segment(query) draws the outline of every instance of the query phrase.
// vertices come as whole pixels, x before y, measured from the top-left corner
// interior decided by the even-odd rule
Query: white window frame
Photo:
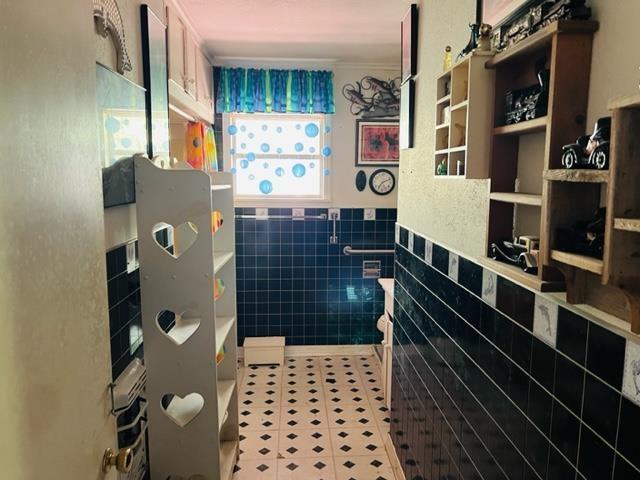
[[[269,121],[274,121],[274,117],[283,116],[303,122],[307,122],[311,120],[318,122],[320,130],[320,143],[317,153],[313,154],[305,153],[289,155],[255,152],[256,161],[275,158],[294,159],[298,158],[308,160],[313,159],[317,161],[319,171],[323,173],[326,168],[331,173],[331,156],[325,157],[321,154],[325,146],[330,145],[331,133],[326,132],[325,127],[331,123],[328,114],[262,113],[224,113],[223,118],[223,145],[224,149],[223,158],[225,171],[230,171],[234,167],[231,150],[236,148],[235,143],[238,137],[228,133],[228,127],[234,123],[234,117],[245,117],[249,116],[253,119]],[[330,203],[330,182],[331,174],[320,173],[320,195],[301,195],[297,194],[289,195],[246,195],[237,193],[236,178],[234,174],[235,203],[240,205],[261,206],[268,206],[291,205],[292,200],[296,201],[296,205]]]

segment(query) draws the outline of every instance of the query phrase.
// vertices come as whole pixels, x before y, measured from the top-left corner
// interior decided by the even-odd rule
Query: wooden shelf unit
[[[612,114],[612,129],[610,167],[610,181],[607,196],[607,215],[605,235],[604,269],[602,277],[602,283],[621,289],[627,301],[632,333],[640,333],[640,191],[637,184],[640,179],[640,135],[640,94],[613,100],[608,104]]]
[[[562,287],[562,275],[556,270],[545,267],[551,264],[551,251],[550,232],[554,232],[557,224],[549,218],[557,219],[557,205],[551,203],[552,185],[565,180],[570,183],[571,174],[556,174],[555,170],[561,168],[562,147],[585,133],[593,35],[598,28],[598,23],[589,21],[557,21],[526,39],[489,59],[485,67],[495,70],[495,89],[493,141],[489,168],[491,183],[487,251],[492,243],[522,235],[540,236],[539,268],[537,276],[507,271],[506,275],[522,283],[523,275],[530,277],[526,284],[537,290],[556,291]],[[550,69],[549,98],[546,116],[512,125],[504,125],[505,111],[505,96],[507,92],[531,86],[538,82],[535,64],[546,60],[546,68]],[[563,222],[568,219],[565,212],[559,214]],[[530,147],[540,144],[540,148]]]
[[[205,480],[230,480],[239,454],[239,430],[238,407],[235,238],[232,175],[228,173],[206,173],[192,168],[180,161],[168,168],[160,168],[144,156],[135,156],[137,219],[141,279],[141,298],[147,375],[146,390],[149,423],[153,426],[149,441],[151,478],[201,478]],[[158,243],[152,232],[158,231],[158,224],[166,230],[173,248],[169,249]],[[172,324],[160,323],[161,312],[174,312]],[[220,212],[225,221],[221,227],[214,223],[212,212]],[[225,284],[214,300],[215,286],[219,280]]]
[[[492,54],[484,53],[473,53],[460,61],[437,79],[436,110],[436,141],[434,157],[434,174],[436,174],[438,166],[444,159],[447,169],[447,175],[436,175],[442,178],[459,177],[473,179],[483,179],[488,177],[488,161],[490,150],[490,130],[488,126],[492,125],[492,113],[494,72],[483,67]],[[459,175],[457,168],[459,161],[464,171]],[[449,110],[449,119],[445,118],[444,111]]]

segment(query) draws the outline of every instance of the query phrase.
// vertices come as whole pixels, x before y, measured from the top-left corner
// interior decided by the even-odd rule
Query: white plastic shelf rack
[[[135,158],[137,213],[143,325],[147,376],[146,389],[149,426],[149,450],[151,477],[164,480],[168,479],[197,477],[206,480],[230,480],[239,449],[238,412],[236,299],[234,210],[231,174],[196,171],[181,163],[170,168],[160,168],[142,155]],[[174,320],[170,325],[159,322],[163,312],[172,312]],[[214,210],[222,215],[223,225],[214,232]],[[158,241],[158,232],[166,232],[171,248]],[[214,302],[214,286],[218,282],[225,284],[219,296]],[[216,358],[222,350],[225,356]]]

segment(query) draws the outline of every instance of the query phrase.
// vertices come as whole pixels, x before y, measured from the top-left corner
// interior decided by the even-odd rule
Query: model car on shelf
[[[505,240],[492,243],[489,252],[489,256],[495,260],[520,267],[526,273],[534,275],[538,273],[538,260],[539,238],[531,236],[521,236],[515,238],[513,242]]]
[[[583,136],[577,139],[576,143],[563,146],[562,165],[568,169],[593,169],[604,170],[609,168],[609,157],[611,129],[611,117],[604,117],[597,120],[592,134]]]

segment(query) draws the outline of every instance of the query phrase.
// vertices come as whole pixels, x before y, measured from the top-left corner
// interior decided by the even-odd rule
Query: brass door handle
[[[132,448],[126,448],[120,449],[116,454],[111,448],[107,448],[105,451],[102,462],[102,469],[103,473],[109,472],[111,468],[115,466],[117,471],[125,474],[130,473],[133,463],[133,452]]]

